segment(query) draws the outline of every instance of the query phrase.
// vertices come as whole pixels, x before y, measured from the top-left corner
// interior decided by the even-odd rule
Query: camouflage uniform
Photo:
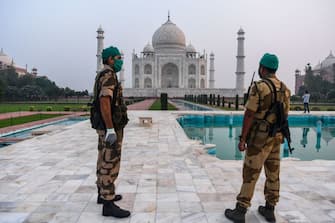
[[[117,138],[116,148],[109,144],[105,142],[106,131],[97,130],[98,136],[99,136],[98,143],[98,148],[97,171],[96,170],[97,177],[97,181],[96,181],[100,195],[105,200],[110,200],[114,199],[115,193],[115,185],[114,183],[119,173],[120,166],[121,152],[122,143],[123,137],[123,129],[115,130]],[[107,72],[98,80],[100,84],[101,88],[100,92],[96,92],[96,87],[94,92],[100,95],[98,96],[110,96],[112,101],[113,92],[116,87],[118,83],[116,74],[109,66],[105,65],[103,71],[107,69],[110,71]],[[116,96],[116,105],[118,105],[122,99],[122,89],[120,84]]]
[[[248,148],[246,151],[243,169],[243,182],[240,193],[237,197],[237,202],[244,208],[250,207],[250,202],[253,196],[255,186],[262,168],[264,166],[266,176],[265,189],[264,187],[265,200],[271,205],[275,206],[279,199],[279,195],[280,183],[279,179],[280,165],[280,145],[283,141],[283,137],[282,133],[278,133],[273,137],[266,135],[265,139],[260,139],[255,137],[252,144],[248,139],[255,134],[255,121],[264,119],[266,113],[270,108],[273,99],[271,97],[271,91],[268,85],[262,80],[254,83],[251,90],[246,107],[249,110],[255,112],[255,115],[253,123],[248,135],[247,141]],[[283,84],[283,92],[277,93],[277,100],[283,102],[284,104],[285,113],[288,114],[290,103],[290,90]],[[278,92],[281,86],[280,81],[274,76],[269,78],[273,82]]]

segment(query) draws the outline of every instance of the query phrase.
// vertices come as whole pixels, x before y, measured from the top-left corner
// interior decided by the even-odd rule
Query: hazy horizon
[[[147,0],[137,1],[125,0],[121,2],[101,0],[96,2],[75,0],[71,1],[60,0],[51,2],[39,0],[22,1],[16,0],[1,0],[0,15],[0,25],[1,29],[0,46],[6,54],[14,58],[15,63],[21,66],[28,64],[28,70],[36,67],[40,75],[46,75],[60,87],[68,87],[78,90],[86,89],[91,93],[96,70],[97,28],[101,25],[105,32],[104,46],[115,45],[125,53],[125,87],[131,87],[131,55],[134,48],[137,54],[142,51],[144,46],[151,41],[152,35],[167,19],[168,10],[172,21],[184,32],[187,44],[191,42],[199,53],[205,49],[207,53],[214,52],[215,56],[215,88],[235,88],[235,80],[237,45],[237,31],[241,26],[245,32],[245,87],[248,87],[253,72],[257,70],[260,57],[266,52],[274,53],[278,55],[280,61],[278,75],[291,89],[294,94],[295,72],[296,68],[302,70],[308,62],[313,66],[326,58],[331,50],[335,51],[335,18],[334,14],[335,0],[297,0],[293,1],[257,0],[252,1],[234,0],[211,0],[207,1],[193,0],[176,1],[178,0],[162,1]]]

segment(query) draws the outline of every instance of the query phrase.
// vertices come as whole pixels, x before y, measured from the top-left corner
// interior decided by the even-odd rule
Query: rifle
[[[277,101],[277,95],[275,86],[271,80],[267,79],[265,79],[265,83],[268,84],[269,88],[273,90],[274,92],[274,101],[270,109],[271,110],[266,113],[265,119],[272,113],[276,114],[276,122],[270,127],[269,136],[274,137],[278,131],[282,133],[284,138],[286,138],[288,144],[290,155],[294,149],[295,148],[291,148],[291,137],[289,128],[288,117],[285,113],[283,103],[279,101]],[[282,85],[281,83],[281,87],[282,89]]]
[[[291,141],[290,131],[289,128],[288,121],[286,118],[286,120],[282,126],[281,129],[282,135],[283,133],[284,138],[288,139],[287,140],[288,145],[290,154],[292,154],[292,151],[295,149],[290,147],[292,146],[290,145]]]
[[[252,84],[254,79],[255,73],[255,71],[254,71],[251,81],[250,85],[249,85],[247,93],[245,98],[244,103],[245,104],[249,97],[250,92]]]

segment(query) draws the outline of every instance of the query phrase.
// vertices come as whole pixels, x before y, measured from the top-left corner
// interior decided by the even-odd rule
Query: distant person
[[[258,72],[261,80],[256,82],[252,85],[249,97],[245,106],[246,110],[244,116],[242,131],[238,147],[240,151],[246,151],[243,169],[243,183],[240,192],[237,197],[236,209],[225,209],[225,216],[234,222],[245,222],[245,216],[247,208],[251,206],[251,200],[253,196],[256,183],[264,165],[266,178],[264,190],[265,198],[265,206],[259,206],[258,211],[268,222],[275,222],[275,216],[274,212],[275,206],[279,200],[279,196],[280,182],[279,178],[280,166],[280,145],[285,141],[282,133],[277,131],[281,129],[281,126],[275,126],[277,116],[277,112],[274,108],[278,108],[277,106],[273,106],[277,101],[283,106],[282,115],[284,119],[287,119],[290,103],[290,91],[283,82],[278,79],[275,72],[278,68],[278,59],[276,55],[266,53],[260,60]]]
[[[309,133],[309,128],[305,128],[304,126],[303,131],[302,138],[300,142],[303,147],[305,148],[308,143],[307,139],[308,131]]]
[[[95,81],[94,94],[94,98],[98,98],[100,113],[101,120],[94,120],[99,123],[103,123],[103,128],[97,129],[98,137],[99,135],[98,145],[97,176],[97,185],[98,191],[97,204],[103,204],[102,216],[111,216],[119,218],[124,218],[130,216],[130,212],[119,207],[114,203],[122,199],[122,195],[115,194],[115,181],[119,173],[121,156],[121,150],[123,135],[123,130],[128,121],[126,110],[126,108],[123,102],[122,91],[121,85],[118,81],[116,73],[122,69],[123,61],[118,48],[110,46],[102,51],[102,58],[104,66],[102,70],[98,73]]]
[[[302,96],[304,105],[304,112],[305,114],[307,110],[309,114],[310,113],[309,106],[310,95],[308,91],[306,90],[304,95]]]

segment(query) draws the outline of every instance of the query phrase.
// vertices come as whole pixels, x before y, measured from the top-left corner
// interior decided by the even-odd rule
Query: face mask
[[[124,62],[120,59],[116,59],[115,58],[113,67],[115,72],[117,72],[121,71],[123,63]]]

